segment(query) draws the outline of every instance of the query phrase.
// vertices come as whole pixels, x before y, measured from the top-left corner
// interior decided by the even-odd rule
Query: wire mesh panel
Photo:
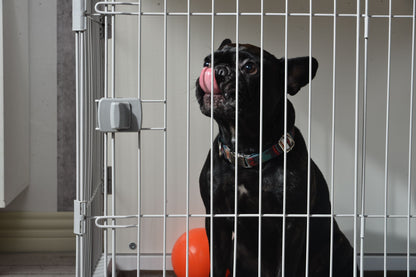
[[[115,276],[122,270],[136,271],[138,276],[146,276],[145,270],[160,270],[164,276],[172,274],[171,251],[179,236],[197,227],[206,228],[209,242],[210,276],[223,276],[227,270],[234,276],[340,276],[336,270],[340,263],[337,252],[342,231],[351,246],[351,261],[345,262],[352,276],[364,276],[367,271],[378,271],[386,277],[388,271],[404,271],[408,277],[415,271],[415,177],[413,124],[415,1],[326,1],[250,0],[216,1],[190,0],[160,1],[142,0],[125,2],[74,0],[74,25],[77,54],[78,189],[76,202],[77,276]],[[230,117],[222,117],[211,107],[223,103],[232,98]],[[186,240],[185,275],[190,277],[189,234]],[[327,238],[317,242],[316,228],[320,223]],[[103,100],[109,103],[105,120],[98,111]],[[269,159],[271,147],[275,142],[282,155]],[[227,245],[227,255],[216,250],[215,240]],[[248,90],[249,82],[245,75],[258,76],[258,83]],[[224,49],[235,49],[227,62],[216,57],[226,54]],[[220,224],[230,226],[224,238],[218,237]],[[270,88],[271,83],[281,96],[276,105]],[[248,144],[254,145],[248,153],[233,154]],[[314,254],[319,246],[328,250],[321,257]],[[223,79],[230,76],[234,81],[226,88]],[[293,261],[293,251],[299,247],[298,262]],[[302,158],[294,159],[294,155],[304,148]],[[227,180],[227,186],[216,186],[219,180]],[[103,129],[102,122],[108,119],[109,130]],[[278,176],[278,183],[270,183],[271,176]],[[205,91],[202,104],[197,91]],[[304,180],[304,185],[295,188],[298,179]],[[317,264],[328,269],[322,275]],[[221,189],[225,191],[221,198],[215,197]],[[225,179],[225,168],[233,168]],[[270,136],[275,136],[273,144],[267,143]],[[139,131],[131,128],[133,122],[139,126]],[[264,161],[250,167],[250,161]],[[303,76],[301,84],[293,82]],[[256,63],[247,63],[256,56]]]
[[[73,28],[76,32],[75,36],[76,42],[75,48],[76,56],[76,93],[77,105],[76,109],[77,123],[76,138],[77,152],[77,180],[76,199],[74,203],[74,232],[77,236],[76,276],[92,276],[96,265],[101,258],[104,250],[103,245],[103,231],[96,227],[92,219],[93,215],[102,215],[105,204],[103,196],[104,175],[103,152],[103,136],[95,131],[97,119],[95,105],[95,100],[103,96],[104,88],[104,58],[103,29],[100,19],[76,21],[76,12],[85,12],[90,14],[94,7],[93,2],[82,3],[74,1],[74,15]]]

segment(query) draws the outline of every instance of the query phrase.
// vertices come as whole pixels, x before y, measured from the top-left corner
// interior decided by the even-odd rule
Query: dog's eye
[[[203,65],[203,67],[210,67],[211,65],[212,64],[208,61],[205,61]]]
[[[257,67],[254,63],[250,62],[249,62],[245,64],[244,63],[243,69],[246,73],[253,74],[255,74],[257,71]]]

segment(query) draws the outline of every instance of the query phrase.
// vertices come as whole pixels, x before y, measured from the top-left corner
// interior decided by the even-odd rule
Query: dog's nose
[[[215,71],[217,76],[221,76],[223,77],[228,75],[229,73],[229,71],[227,67],[223,66],[219,66],[215,68]]]

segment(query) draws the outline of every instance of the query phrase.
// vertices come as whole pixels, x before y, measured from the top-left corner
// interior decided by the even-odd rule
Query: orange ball
[[[209,242],[204,228],[197,228],[189,231],[189,258],[188,262],[189,270],[189,277],[208,277],[210,272]],[[176,242],[172,250],[172,256],[171,254],[173,268],[175,273],[178,277],[186,277],[186,232],[182,234]]]

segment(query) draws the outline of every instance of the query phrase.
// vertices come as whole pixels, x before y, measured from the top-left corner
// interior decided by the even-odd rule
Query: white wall
[[[57,167],[56,163],[57,157],[57,112],[56,108],[57,90],[57,73],[56,68],[57,64],[56,49],[56,1],[50,0],[33,0],[28,1],[29,9],[28,15],[29,49],[29,71],[30,109],[30,186],[4,210],[13,211],[57,212]],[[12,2],[19,2],[27,0],[20,0],[18,1],[4,1],[9,5],[16,5]],[[16,15],[15,21],[21,19]]]
[[[353,213],[354,185],[355,46],[355,17],[339,17],[337,26],[336,87],[335,187],[335,211],[342,214]],[[168,117],[167,186],[167,213],[185,213],[186,193],[186,69],[186,17],[168,17],[167,71]],[[390,121],[390,138],[388,182],[388,214],[407,214],[407,177],[410,73],[411,19],[394,19],[393,27]],[[384,214],[384,172],[387,46],[387,19],[378,18],[370,20],[368,95],[368,138],[366,168],[366,214]],[[312,87],[312,157],[320,167],[329,183],[331,175],[332,67],[333,17],[320,17],[313,19],[312,55],[318,59],[320,66]],[[198,181],[199,172],[210,146],[209,119],[200,114],[194,95],[194,83],[201,69],[203,57],[210,53],[211,17],[193,16],[191,20],[191,51],[190,55],[191,77],[191,120],[190,213],[205,213],[199,194]],[[163,95],[163,17],[142,17],[142,87],[143,99],[161,99]],[[142,132],[143,163],[142,168],[142,212],[148,214],[159,214],[163,212],[163,138],[161,132]],[[116,93],[118,97],[135,97],[137,93],[137,17],[118,17],[116,21],[116,70]],[[130,134],[117,135],[117,214],[137,214],[137,136]],[[308,55],[308,17],[289,17],[289,57]],[[280,58],[284,52],[284,17],[265,17],[264,48]],[[158,219],[144,219],[142,252],[162,252],[162,221]],[[388,252],[404,252],[406,239],[406,220],[389,219],[388,230]],[[366,252],[381,252],[383,238],[382,219],[368,219],[366,227]],[[240,17],[240,41],[260,45],[260,17]],[[215,47],[225,38],[235,39],[235,16],[215,18]],[[297,111],[297,123],[306,138],[308,97],[306,87],[296,96],[291,98]],[[144,104],[144,127],[161,127],[163,123],[163,109],[161,104]],[[185,219],[168,219],[167,239],[169,252],[176,239],[185,229]],[[127,244],[136,240],[136,232],[132,230],[119,230],[118,251],[129,252]],[[410,15],[411,1],[394,1],[393,13]],[[338,1],[338,13],[355,13],[355,1]],[[210,12],[211,1],[192,1],[191,11]],[[163,11],[163,1],[143,1],[143,11]],[[283,1],[265,1],[266,12],[284,12]],[[290,1],[290,12],[308,12],[308,1]],[[332,1],[321,1],[313,6],[315,12],[332,13]],[[241,11],[260,11],[259,1],[240,1]],[[216,1],[216,11],[235,11],[235,1]],[[168,11],[186,11],[186,1],[177,0],[169,2]],[[351,240],[353,236],[352,219],[337,219]],[[370,7],[370,13],[388,14],[387,3],[379,2]],[[203,227],[203,219],[191,219],[191,227]],[[415,213],[416,200],[414,192],[411,199],[412,213]]]
[[[1,9],[2,15],[2,48],[3,60],[1,64],[3,73],[2,79],[3,83],[1,96],[2,100],[1,111],[0,110],[2,124],[1,139],[1,155],[2,165],[0,168],[1,173],[0,190],[0,207],[4,207],[10,203],[17,195],[29,185],[29,125],[28,121],[29,117],[29,65],[28,12],[28,1],[17,1],[15,2],[4,2]]]

